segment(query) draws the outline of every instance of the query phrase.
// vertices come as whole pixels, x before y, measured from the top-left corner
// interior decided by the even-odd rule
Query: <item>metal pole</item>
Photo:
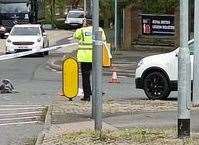
[[[179,91],[178,92],[178,137],[181,138],[186,137],[190,137],[190,109],[191,89],[191,70],[190,53],[188,47],[188,0],[180,0],[180,46],[178,58],[179,59],[178,64],[178,79],[179,77],[178,87]]]
[[[96,74],[95,83],[95,102],[96,106],[95,110],[96,108],[95,125],[95,129],[96,131],[100,131],[101,133],[102,127],[102,42],[101,44],[102,40],[102,32],[98,31],[96,34],[95,44],[96,54],[95,53],[96,61],[96,69],[95,76]]]
[[[96,109],[95,102],[95,97],[96,99],[95,94],[95,77],[96,63],[95,64],[96,60],[96,57],[92,57],[92,63],[93,61],[92,66],[92,118],[94,119],[96,115],[95,114],[96,110],[95,107]],[[94,41],[95,39],[95,33],[97,32],[95,32],[99,26],[98,22],[97,24],[95,20],[97,19],[94,11],[94,5],[92,5],[92,20],[93,28],[92,33],[93,37],[92,37]],[[92,54],[92,56],[95,56],[96,50],[97,49],[93,49]],[[90,0],[92,1],[94,0]],[[93,45],[94,47],[94,44]]]
[[[194,61],[193,62],[194,66],[193,64],[194,69],[193,78],[193,106],[199,106],[199,76],[198,78],[199,74],[199,24],[198,26],[199,22],[199,0],[195,0],[195,4],[194,25]]]
[[[117,6],[117,0],[115,0],[115,23],[114,21],[115,25],[115,29],[114,27],[115,31],[115,35],[114,40],[115,49],[117,50],[117,46],[118,48],[117,43],[117,39],[118,38],[117,34],[118,36],[117,31],[118,25],[117,27],[118,23],[118,20],[117,15],[118,11]]]
[[[87,10],[86,7],[87,9],[87,0],[84,0],[84,12],[88,11]]]
[[[102,60],[101,62],[102,58],[102,34],[99,30],[99,0],[95,0],[95,1],[93,4],[93,35],[94,33],[93,42],[93,61],[94,59],[93,64],[94,68],[93,70],[94,74],[93,78],[94,90],[93,102],[95,105],[93,109],[95,110],[94,117],[95,115],[95,130],[101,132],[102,128]]]

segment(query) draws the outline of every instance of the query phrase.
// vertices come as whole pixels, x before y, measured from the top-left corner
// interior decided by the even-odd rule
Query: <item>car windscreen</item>
[[[84,13],[80,12],[69,12],[68,17],[69,18],[84,18]]]
[[[41,33],[39,27],[14,27],[12,31],[11,32],[12,37],[14,35],[40,35]]]
[[[25,13],[29,12],[29,7],[27,3],[6,3],[8,4],[4,3],[0,3],[0,13]]]

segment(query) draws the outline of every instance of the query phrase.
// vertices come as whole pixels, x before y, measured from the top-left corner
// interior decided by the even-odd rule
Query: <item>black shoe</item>
[[[90,101],[90,98],[81,98],[81,101]]]

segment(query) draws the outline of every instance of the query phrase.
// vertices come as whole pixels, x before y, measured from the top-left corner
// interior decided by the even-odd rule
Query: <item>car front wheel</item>
[[[145,93],[149,99],[153,100],[158,99],[166,99],[169,95],[171,91],[170,90],[169,86],[169,82],[167,78],[163,73],[159,72],[152,72],[150,73],[145,76],[143,81],[144,85],[144,89]]]

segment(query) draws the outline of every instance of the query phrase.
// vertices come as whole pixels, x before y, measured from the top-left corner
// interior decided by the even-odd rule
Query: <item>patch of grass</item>
[[[60,145],[66,145],[64,144],[71,145],[198,145],[199,140],[199,136],[197,135],[190,138],[180,139],[177,138],[177,133],[176,129],[172,128],[168,129],[155,129],[137,128],[133,128],[131,129],[124,129],[112,131],[108,130],[102,131],[102,134],[93,132],[95,131],[89,130],[84,131],[69,133],[67,133],[59,137],[52,140],[51,139],[51,144]]]
[[[142,143],[147,142],[151,142],[157,139],[163,139],[167,137],[166,133],[164,131],[160,130],[156,131],[158,130],[141,129],[125,129],[127,130],[122,130],[120,134],[121,138],[123,139],[132,141]]]
[[[142,128],[140,129],[134,128],[136,129],[128,129],[113,131],[108,130],[104,131],[100,134],[90,130],[78,132],[70,133],[66,134],[59,138],[55,140],[54,139],[54,144],[67,144],[74,145],[72,144],[85,145],[91,145],[96,144],[103,145],[116,144],[114,145],[121,144],[155,144],[159,139],[159,142],[166,143],[166,141],[169,137],[171,131],[167,132],[163,130],[147,129]]]

